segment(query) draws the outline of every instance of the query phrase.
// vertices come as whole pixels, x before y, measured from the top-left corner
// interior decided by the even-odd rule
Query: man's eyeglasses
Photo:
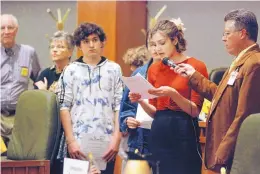
[[[223,32],[223,37],[227,37],[228,36],[232,33],[238,32],[242,30],[242,29],[238,30],[237,30],[229,32]]]

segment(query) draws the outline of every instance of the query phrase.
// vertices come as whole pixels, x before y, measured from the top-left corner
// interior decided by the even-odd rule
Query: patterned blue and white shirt
[[[123,88],[123,84],[121,80],[122,75],[120,66],[116,63],[108,60],[102,57],[102,61],[96,66],[91,66],[85,63],[79,62],[74,62],[67,66],[60,78],[58,82],[57,93],[58,98],[61,103],[60,106],[60,110],[69,110],[71,117],[74,137],[79,143],[83,134],[91,134],[96,133],[106,135],[106,139],[109,139],[114,131],[115,111],[119,111]]]

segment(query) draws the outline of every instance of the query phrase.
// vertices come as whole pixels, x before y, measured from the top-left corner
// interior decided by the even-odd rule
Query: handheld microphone
[[[175,62],[174,64],[174,61],[170,60],[168,57],[164,57],[166,58],[163,58],[162,62],[163,64],[171,67],[174,68],[177,66]],[[185,72],[183,72],[181,73],[187,75],[187,73]]]
[[[175,68],[177,65],[171,60],[167,57],[165,57],[164,59],[163,57],[162,63],[165,65]]]

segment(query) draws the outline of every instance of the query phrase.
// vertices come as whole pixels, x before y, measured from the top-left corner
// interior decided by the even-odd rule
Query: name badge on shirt
[[[26,77],[28,76],[28,73],[29,71],[27,67],[21,67],[21,76]]]
[[[237,71],[233,71],[231,74],[227,84],[232,86],[234,83],[238,74],[238,72]]]

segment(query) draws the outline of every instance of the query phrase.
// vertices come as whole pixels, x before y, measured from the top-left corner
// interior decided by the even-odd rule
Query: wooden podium
[[[0,173],[5,174],[50,174],[50,161],[48,160],[10,160],[6,159],[6,157],[1,156],[1,171]]]

